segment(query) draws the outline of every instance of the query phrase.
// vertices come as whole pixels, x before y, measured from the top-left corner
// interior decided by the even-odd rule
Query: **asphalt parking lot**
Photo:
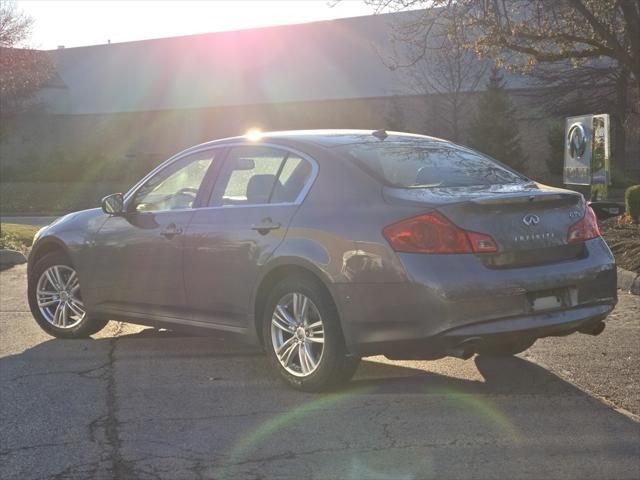
[[[19,266],[0,273],[0,479],[76,479],[328,478],[345,479],[548,478],[640,478],[640,367],[640,297],[623,294],[605,332],[597,338],[578,334],[564,339],[544,339],[523,355],[502,361],[449,359],[433,362],[393,362],[378,357],[365,360],[350,387],[331,394],[304,394],[287,389],[270,370],[263,354],[230,338],[190,336],[112,322],[91,340],[55,340],[43,333],[31,318],[25,299],[25,267]]]

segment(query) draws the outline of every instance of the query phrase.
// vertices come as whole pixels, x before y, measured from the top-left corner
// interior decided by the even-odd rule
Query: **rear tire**
[[[348,355],[335,306],[323,286],[317,280],[305,275],[295,275],[279,282],[270,293],[263,316],[262,331],[265,348],[270,361],[281,377],[290,386],[301,391],[314,392],[333,389],[345,383],[352,378],[360,362],[360,358]]]
[[[85,338],[103,329],[109,320],[90,317],[86,311],[80,292],[80,286],[76,271],[66,255],[61,252],[53,252],[45,255],[37,261],[29,278],[28,289],[28,298],[30,309],[36,321],[44,331],[57,338]]]

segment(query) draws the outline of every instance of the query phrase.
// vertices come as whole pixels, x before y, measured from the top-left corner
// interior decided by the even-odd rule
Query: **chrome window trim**
[[[296,155],[310,163],[312,168],[311,172],[304,186],[301,190],[297,198],[292,202],[269,203],[245,205],[234,205],[206,206],[194,208],[166,210],[146,211],[144,213],[170,213],[184,212],[188,211],[193,212],[204,210],[238,208],[263,207],[298,206],[303,202],[314,183],[317,177],[319,169],[318,165],[315,159],[307,154],[296,149],[278,144],[273,143],[251,142],[235,142],[211,146],[193,147],[177,154],[164,161],[150,172],[137,183],[124,195],[125,209],[130,199],[134,197],[136,192],[140,188],[151,178],[173,164],[188,156],[210,150],[219,150],[229,148],[245,146],[262,146],[275,148]]]

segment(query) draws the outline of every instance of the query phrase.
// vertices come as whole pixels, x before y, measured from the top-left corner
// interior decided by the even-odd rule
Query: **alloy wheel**
[[[324,350],[324,325],[318,309],[311,299],[302,293],[295,292],[283,296],[277,304],[271,319],[271,332],[272,344],[279,362],[288,373],[298,377],[305,377],[313,373],[318,367],[321,361]]]
[[[36,288],[36,297],[39,310],[45,320],[56,328],[63,329],[70,329],[81,323],[87,314],[80,296],[78,275],[74,269],[65,265],[55,265],[48,268],[43,272],[38,280]]]

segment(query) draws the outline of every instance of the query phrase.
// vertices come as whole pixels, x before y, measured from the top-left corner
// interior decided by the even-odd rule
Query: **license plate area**
[[[577,305],[577,288],[568,287],[566,288],[560,288],[531,292],[527,293],[527,297],[529,309],[534,312],[545,311],[567,308]]]

